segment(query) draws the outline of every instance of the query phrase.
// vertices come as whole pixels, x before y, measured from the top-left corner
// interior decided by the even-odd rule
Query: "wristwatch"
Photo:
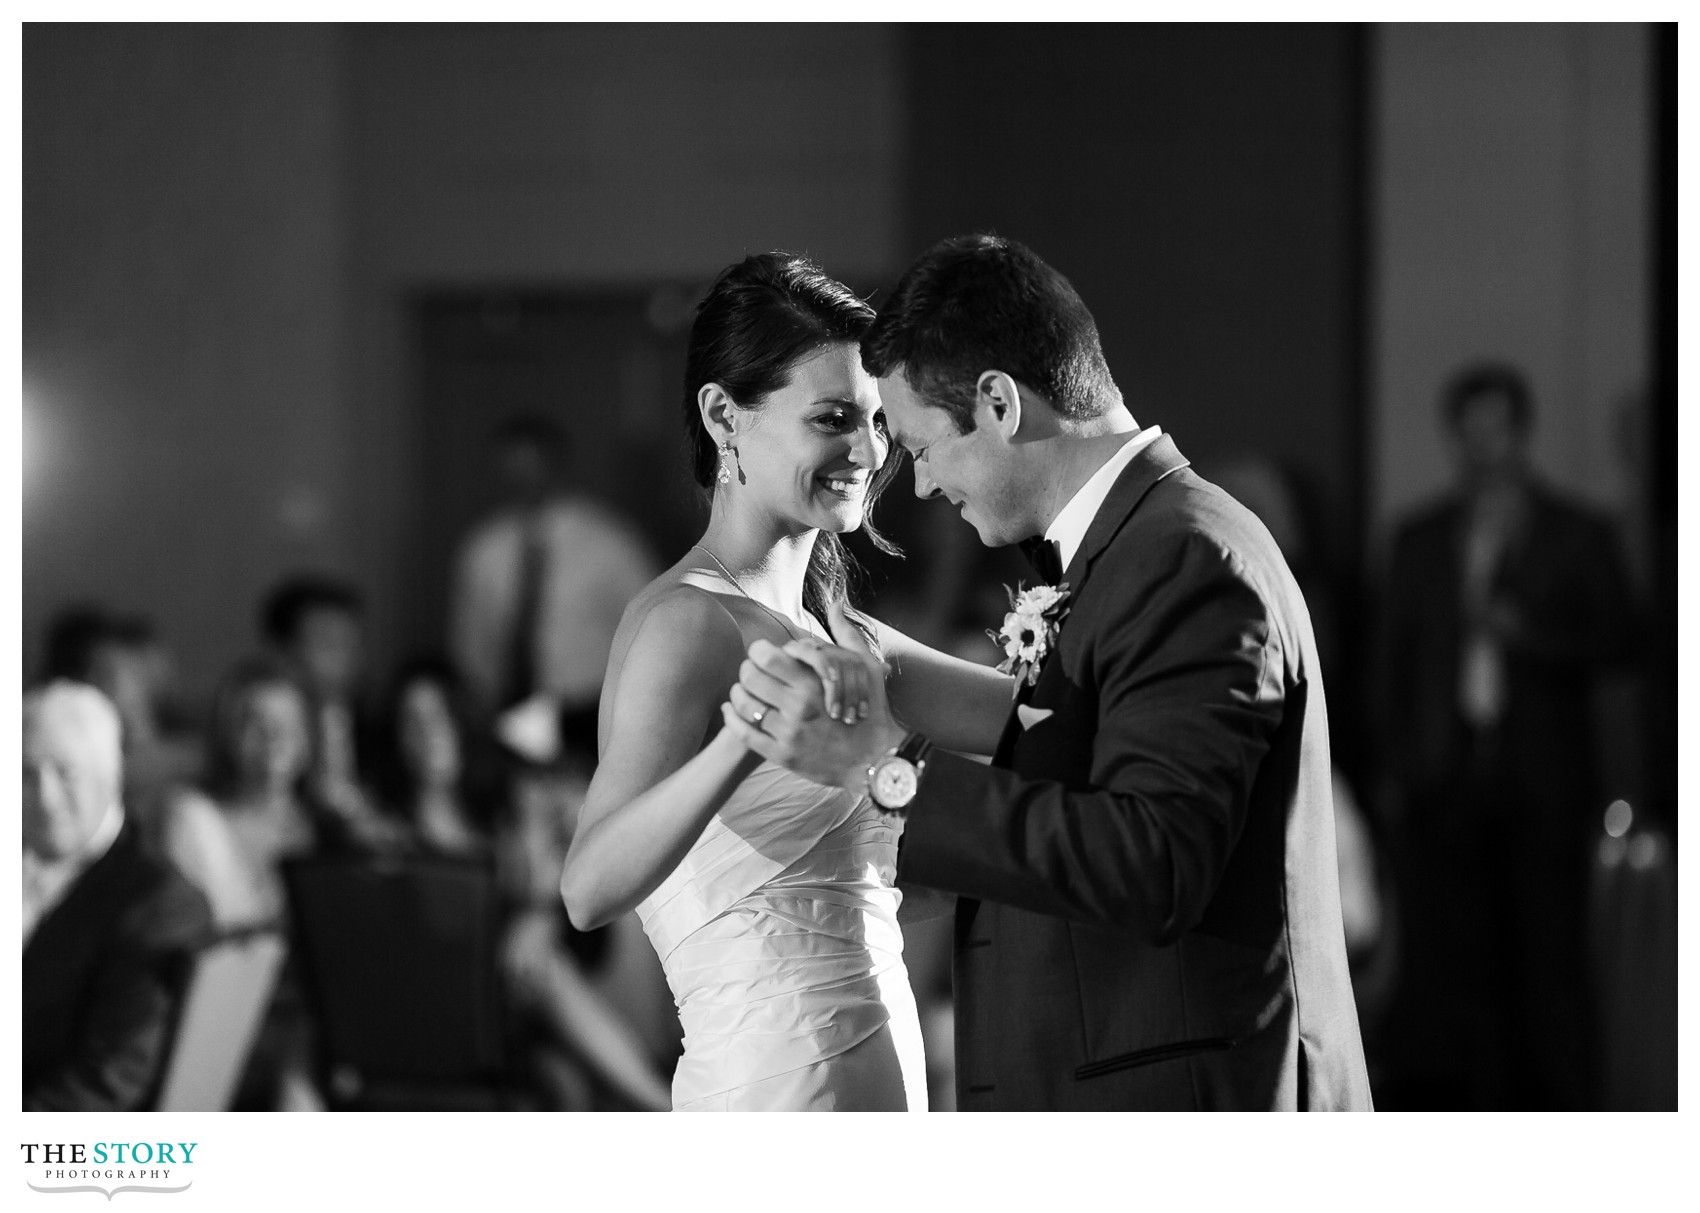
[[[869,766],[867,776],[867,793],[877,808],[886,813],[902,813],[915,798],[932,744],[921,733],[912,731],[897,745]]]

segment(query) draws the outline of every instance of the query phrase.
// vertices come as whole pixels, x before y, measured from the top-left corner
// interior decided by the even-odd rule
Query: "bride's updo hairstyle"
[[[782,251],[752,255],[722,271],[696,309],[687,350],[682,407],[691,449],[692,474],[698,485],[712,493],[721,454],[702,420],[698,402],[699,389],[710,382],[722,386],[738,410],[757,410],[771,393],[787,385],[794,365],[834,342],[858,343],[874,319],[874,310],[808,258]],[[854,563],[838,534],[822,531],[814,544],[804,590],[804,607],[824,623],[829,602],[846,602]],[[895,555],[899,550],[871,524],[871,507],[895,475],[900,461],[890,457],[872,479],[865,499],[863,532],[879,550]]]

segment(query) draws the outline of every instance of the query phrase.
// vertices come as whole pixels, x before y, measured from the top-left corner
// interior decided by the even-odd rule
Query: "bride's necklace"
[[[692,544],[693,549],[703,553],[743,596],[765,611],[789,631],[801,629],[806,635],[812,638],[812,634],[806,625],[800,626],[793,620],[778,612],[750,594],[726,565],[711,551],[701,544]]]

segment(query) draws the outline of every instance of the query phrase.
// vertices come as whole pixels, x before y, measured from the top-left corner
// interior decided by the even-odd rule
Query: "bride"
[[[1011,682],[1000,674],[927,649],[856,611],[847,600],[848,558],[838,535],[863,527],[878,547],[893,550],[866,521],[869,508],[896,471],[876,386],[860,365],[858,342],[875,313],[805,257],[766,252],[725,269],[698,308],[689,338],[684,401],[696,479],[712,498],[709,523],[699,542],[630,604],[613,641],[599,717],[599,761],[563,871],[562,892],[574,925],[588,930],[635,908],[663,964],[685,1028],[685,1050],[672,1082],[674,1110],[926,1110],[920,1027],[903,960],[894,874],[902,819],[880,811],[867,796],[820,786],[758,758],[721,725],[723,707],[750,644],[763,638],[803,655],[817,642],[861,647],[883,657],[893,711],[946,748],[989,754],[1010,708]],[[837,718],[854,721],[859,700],[845,667],[822,666]]]

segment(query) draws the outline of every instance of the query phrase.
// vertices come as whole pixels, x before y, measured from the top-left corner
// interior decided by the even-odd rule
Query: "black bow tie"
[[[1063,573],[1063,568],[1057,544],[1040,536],[1021,541],[1019,546],[1043,584],[1055,586],[1060,583]]]

